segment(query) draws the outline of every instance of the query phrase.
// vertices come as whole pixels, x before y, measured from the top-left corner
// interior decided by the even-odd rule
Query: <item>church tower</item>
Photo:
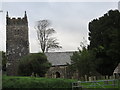
[[[6,20],[6,53],[8,61],[6,67],[7,65],[7,74],[9,75],[13,75],[11,76],[17,75],[17,66],[19,62],[20,58],[21,58],[29,53],[29,46],[28,31],[28,22],[26,12],[26,10],[23,18],[10,18],[8,14],[8,13],[7,11]]]

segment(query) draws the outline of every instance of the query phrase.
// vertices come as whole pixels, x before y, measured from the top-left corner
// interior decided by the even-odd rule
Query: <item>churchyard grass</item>
[[[72,88],[72,82],[75,82],[76,80],[69,79],[65,79],[57,78],[58,79],[52,78],[48,78],[34,77],[26,77],[12,76],[3,76],[3,81],[2,79],[3,83],[2,81],[3,88],[50,88],[48,89],[53,88]]]
[[[66,90],[72,90],[72,84],[73,82],[77,82],[77,80],[70,79],[54,78],[49,78],[33,77],[17,76],[3,76],[3,78],[2,82],[3,88],[45,88],[43,89],[47,90],[45,89],[52,90],[52,88],[55,90],[59,89]],[[116,89],[114,88],[119,88],[118,84],[120,84],[120,80],[115,82],[115,84],[117,84],[116,86],[112,85],[114,86],[109,85],[107,86],[103,86],[106,84],[113,84],[113,83],[112,81],[104,82],[104,79],[102,82],[98,82],[99,85],[95,87],[96,86],[92,86],[93,85],[94,85],[96,84],[88,83],[81,83],[81,85],[85,88],[102,88],[102,86],[105,88],[112,88]],[[91,84],[91,86],[92,87],[88,87],[86,86],[90,86]]]

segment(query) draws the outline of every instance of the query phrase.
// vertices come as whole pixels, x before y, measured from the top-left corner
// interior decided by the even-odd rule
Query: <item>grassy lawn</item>
[[[67,79],[63,79],[57,78],[59,79],[47,78],[33,77],[25,77],[11,76],[3,76],[3,81],[2,82],[3,88],[72,88],[72,82],[74,82],[77,80]]]
[[[57,79],[53,78],[49,78],[33,77],[27,77],[11,76],[3,76],[3,80],[2,82],[3,88],[43,88],[48,90],[52,90],[52,87],[55,90],[72,90],[72,84],[73,82],[77,82],[77,80],[68,79],[64,79],[58,78]],[[102,89],[101,90],[104,88],[109,88],[106,90],[110,90],[110,87],[113,90],[118,90],[116,89],[120,87],[120,80],[116,80],[115,82],[111,81],[106,82],[102,80],[97,81],[96,83],[90,82],[86,83],[84,82],[80,83],[80,87],[81,86],[84,88],[89,88],[94,89],[92,88],[97,88],[96,90]],[[115,84],[117,85],[114,85]]]

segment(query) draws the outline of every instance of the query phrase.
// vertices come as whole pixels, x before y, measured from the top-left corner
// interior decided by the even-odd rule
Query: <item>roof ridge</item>
[[[61,52],[44,52],[47,53],[65,53],[74,52],[76,51],[65,51]]]

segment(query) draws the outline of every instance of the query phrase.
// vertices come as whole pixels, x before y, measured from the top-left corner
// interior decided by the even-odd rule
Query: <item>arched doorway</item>
[[[60,78],[60,73],[58,72],[54,73],[56,74],[56,78]]]

